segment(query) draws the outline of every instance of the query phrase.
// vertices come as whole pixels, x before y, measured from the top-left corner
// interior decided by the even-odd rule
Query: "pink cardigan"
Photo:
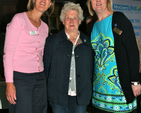
[[[40,26],[38,29],[32,24],[27,16],[26,12],[22,12],[24,13],[19,13],[14,16],[12,20],[7,26],[6,30],[6,34],[4,50],[3,63],[4,61],[4,69],[6,82],[13,82],[13,71],[16,71],[26,73],[31,73],[40,72],[44,70],[43,61],[43,51],[46,38],[48,35],[48,29],[49,31],[47,24],[42,21]]]

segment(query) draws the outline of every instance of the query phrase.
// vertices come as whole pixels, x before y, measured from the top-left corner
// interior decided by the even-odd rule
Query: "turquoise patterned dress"
[[[93,49],[95,52],[95,57],[94,55],[95,60],[94,65],[94,72],[93,91],[93,95],[92,102],[95,107],[104,111],[117,113],[115,112],[126,113],[131,112],[135,109],[137,108],[137,102],[136,98],[133,102],[134,103],[126,104],[126,100],[120,84],[118,73],[117,65],[115,56],[114,47],[114,38],[112,30],[112,16],[114,15],[110,15],[110,16],[99,22],[96,22],[94,25],[91,36],[91,42]]]

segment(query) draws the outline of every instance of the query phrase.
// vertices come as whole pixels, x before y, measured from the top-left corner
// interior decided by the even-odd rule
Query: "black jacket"
[[[67,105],[68,103],[68,89],[69,83],[70,65],[71,61],[72,49],[73,44],[68,40],[64,30],[59,33],[48,37],[46,41],[44,53],[44,62],[45,72],[48,79],[47,88],[48,86],[48,98],[49,102],[51,102],[55,104],[63,105]],[[88,105],[90,101],[92,94],[92,69],[92,63],[93,65],[92,56],[92,50],[90,42],[88,37],[81,32],[80,33],[80,39],[84,42],[76,46],[75,51],[76,71],[76,83],[77,97],[77,101],[79,105]]]
[[[118,28],[123,31],[121,35],[116,34],[118,33],[113,32],[114,38],[115,48],[115,52],[117,64],[118,72],[121,85],[127,101],[127,103],[132,103],[135,98],[133,94],[133,92],[131,86],[131,82],[138,81],[140,81],[139,76],[139,53],[138,48],[136,42],[136,40],[133,28],[131,23],[123,13],[119,12],[114,12],[113,15],[112,28],[114,28],[117,23],[117,28]]]

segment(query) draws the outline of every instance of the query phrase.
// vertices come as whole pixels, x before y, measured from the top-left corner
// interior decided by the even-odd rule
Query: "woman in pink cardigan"
[[[12,113],[46,113],[47,111],[46,81],[44,71],[43,60],[42,60],[45,41],[45,40],[48,35],[49,30],[47,24],[45,23],[41,20],[41,17],[45,12],[50,15],[54,8],[54,4],[55,0],[29,0],[27,6],[28,11],[26,12],[19,13],[14,16],[12,20],[7,26],[6,32],[6,36],[4,50],[4,57],[3,55],[4,61],[4,68],[6,84],[6,93],[7,99],[9,102],[9,112]]]

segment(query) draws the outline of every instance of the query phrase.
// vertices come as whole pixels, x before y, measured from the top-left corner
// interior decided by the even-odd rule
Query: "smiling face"
[[[78,12],[74,10],[70,10],[70,11],[65,13],[65,17],[63,23],[64,24],[66,33],[69,33],[67,34],[72,33],[78,33],[78,29],[81,22],[81,21],[78,16]]]
[[[91,0],[92,7],[95,12],[98,13],[103,13],[107,11],[108,11],[107,4],[107,0]]]
[[[43,13],[51,6],[51,0],[33,0],[34,4],[34,9],[35,9]]]

